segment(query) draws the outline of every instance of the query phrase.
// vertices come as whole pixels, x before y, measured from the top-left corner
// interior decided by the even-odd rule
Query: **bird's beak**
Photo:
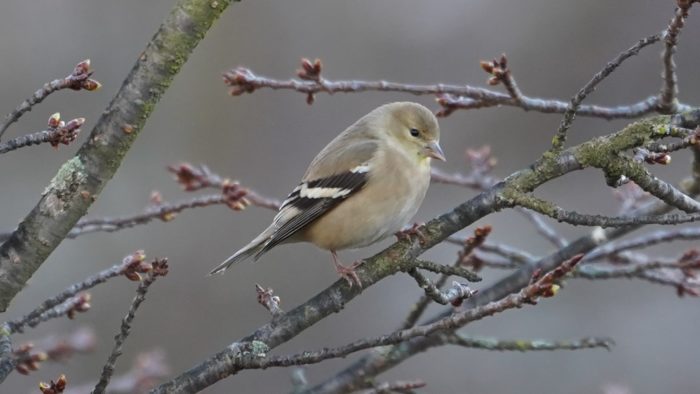
[[[426,156],[434,158],[441,161],[446,161],[446,158],[438,142],[436,141],[431,141],[424,147]]]

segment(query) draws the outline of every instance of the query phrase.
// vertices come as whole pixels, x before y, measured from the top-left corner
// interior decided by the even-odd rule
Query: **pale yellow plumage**
[[[445,160],[439,145],[439,125],[431,111],[417,103],[399,102],[384,105],[367,114],[340,134],[319,153],[309,166],[300,184],[290,195],[269,227],[251,242],[213,270],[212,273],[222,272],[232,264],[251,256],[257,257],[276,245],[289,242],[310,242],[321,248],[332,251],[337,270],[352,284],[351,279],[359,284],[359,279],[350,268],[342,267],[336,259],[336,250],[367,246],[399,231],[413,218],[423,200],[430,182],[430,157]]]

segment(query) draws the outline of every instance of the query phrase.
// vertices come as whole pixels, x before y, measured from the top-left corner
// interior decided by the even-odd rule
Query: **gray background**
[[[403,82],[484,84],[486,77],[477,62],[506,52],[519,84],[526,94],[567,99],[609,59],[642,37],[663,29],[671,16],[675,1],[571,1],[519,0],[334,2],[308,1],[249,1],[232,5],[199,46],[157,108],[124,163],[90,211],[89,216],[120,215],[140,211],[156,188],[170,201],[186,198],[164,168],[180,160],[208,164],[213,170],[236,179],[266,195],[283,197],[296,183],[313,155],[343,128],[379,104],[396,100],[415,100],[435,108],[432,98],[383,93],[320,95],[310,108],[299,93],[263,91],[248,96],[229,97],[220,74],[232,66],[244,65],[261,74],[282,78],[292,76],[301,56],[323,58],[326,78],[388,79]],[[206,278],[206,272],[266,226],[274,213],[254,207],[239,214],[219,206],[184,213],[171,223],[156,223],[113,234],[95,234],[64,242],[33,277],[28,287],[14,300],[6,318],[16,317],[75,281],[110,266],[135,249],[144,248],[150,257],[169,256],[172,274],[155,284],[138,316],[117,370],[126,371],[137,353],[154,348],[165,348],[173,372],[182,371],[269,320],[268,313],[255,302],[254,282],[275,288],[287,309],[301,303],[337,279],[328,254],[307,245],[284,246],[266,255],[259,264],[241,264],[222,277]],[[627,385],[634,393],[699,392],[697,330],[700,319],[696,299],[678,299],[673,289],[626,281],[589,282],[573,281],[557,298],[469,325],[468,333],[514,338],[571,338],[590,335],[610,335],[618,341],[615,350],[518,354],[441,347],[419,355],[385,375],[381,380],[424,378],[429,384],[424,392],[439,393],[601,393],[608,384]],[[49,115],[59,110],[67,120],[81,115],[89,119],[77,144],[54,151],[48,146],[34,147],[2,156],[0,224],[10,230],[34,204],[59,165],[74,154],[174,1],[14,0],[0,5],[0,112],[8,112],[46,81],[67,74],[78,60],[90,57],[103,90],[93,93],[62,92],[52,96],[9,130],[8,137],[42,129]],[[450,161],[439,167],[451,171],[464,170],[463,149],[489,144],[500,161],[495,173],[501,177],[529,164],[547,145],[561,117],[504,108],[457,113],[441,121],[443,146]],[[341,344],[365,336],[387,333],[398,325],[421,292],[408,277],[399,275],[367,290],[340,314],[326,319],[274,352],[278,354]],[[21,340],[68,332],[81,324],[95,327],[100,337],[99,350],[61,365],[49,364],[27,378],[14,373],[0,391],[7,393],[35,391],[36,383],[65,372],[73,383],[95,379],[112,345],[112,338],[132,297],[136,284],[117,278],[93,291],[93,309],[72,321],[59,319],[21,336]],[[654,93],[660,85],[659,45],[628,61],[590,100],[603,104],[630,103]],[[569,175],[542,188],[538,194],[583,212],[615,213],[616,203],[598,172],[591,170]],[[210,388],[207,393],[287,392],[291,387],[288,368],[241,373]],[[700,24],[694,14],[683,32],[678,57],[682,100],[697,104],[700,80],[694,77],[700,63],[697,47]],[[495,226],[492,238],[544,254],[550,248],[519,215],[504,211],[478,222]],[[432,187],[416,220],[425,221],[472,196],[472,191],[440,185]],[[611,132],[624,123],[579,119],[571,131],[572,142]],[[672,166],[654,170],[675,181],[688,174],[688,155],[676,154]],[[352,358],[309,367],[307,377],[316,383],[349,362]],[[440,246],[427,255],[439,262],[452,262],[457,252],[453,246]],[[370,255],[388,242],[358,252],[342,253],[345,261]],[[587,229],[558,226],[567,237],[584,233]],[[485,286],[504,273],[485,271]],[[665,249],[672,254],[680,253],[688,244]]]

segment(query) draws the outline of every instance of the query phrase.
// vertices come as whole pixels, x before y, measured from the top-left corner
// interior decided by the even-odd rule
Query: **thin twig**
[[[144,300],[150,286],[159,276],[165,276],[168,272],[168,268],[167,259],[158,259],[153,264],[153,268],[141,282],[138,287],[134,298],[126,315],[122,321],[120,331],[115,337],[115,344],[104,366],[99,380],[91,394],[103,394],[105,391],[114,371],[114,367],[118,357],[122,354],[122,347],[130,332],[131,328],[131,324],[135,316],[136,311]]]
[[[482,69],[493,76],[486,82],[490,85],[494,86],[500,84],[504,86],[511,97],[516,103],[522,102],[523,96],[508,66],[508,61],[506,55],[502,54],[500,58],[496,58],[491,61],[481,61],[480,66],[481,64]]]
[[[33,106],[39,103],[51,94],[59,90],[65,89],[93,91],[99,89],[102,85],[97,81],[90,78],[93,72],[90,68],[90,60],[86,59],[78,63],[74,68],[70,75],[64,78],[54,80],[45,84],[42,88],[38,90],[28,99],[22,102],[16,109],[6,116],[5,120],[0,125],[0,138],[11,124],[15,122],[25,113],[31,110]]]
[[[61,316],[55,312],[45,316],[45,313],[53,308],[60,306],[79,293],[94,287],[114,277],[127,274],[132,275],[144,271],[141,267],[144,262],[145,256],[142,251],[138,251],[125,257],[122,262],[85,279],[81,282],[72,285],[57,295],[45,300],[42,304],[26,315],[21,318],[10,321],[6,323],[11,333],[22,333],[25,326],[34,327],[41,322],[46,320],[41,317],[56,316]]]
[[[684,26],[689,10],[692,5],[693,1],[678,1],[678,7],[676,8],[674,16],[663,34],[664,44],[664,49],[662,53],[662,66],[663,64],[662,78],[663,82],[659,97],[658,107],[660,112],[665,113],[673,113],[677,112],[678,108],[677,98],[678,90],[676,67],[674,60],[674,56],[677,47],[679,34]]]
[[[324,79],[322,83],[314,81],[303,81],[294,79],[284,80],[277,80],[256,75],[247,68],[240,67],[227,72],[224,76],[226,83],[232,87],[231,95],[250,93],[258,89],[265,88],[276,90],[293,90],[304,94],[329,93],[356,93],[370,91],[402,92],[418,95],[439,95],[438,102],[445,109],[438,113],[444,117],[456,109],[471,109],[497,106],[501,105],[519,107],[525,110],[546,113],[564,113],[567,108],[566,102],[550,99],[540,99],[522,95],[519,102],[508,95],[488,89],[470,86],[441,84],[431,85],[407,84],[385,81],[371,81],[349,80],[330,81]],[[636,118],[655,111],[656,97],[651,97],[637,103],[616,107],[608,107],[589,105],[582,105],[577,112],[581,115],[606,119],[625,118]]]
[[[522,206],[553,218],[560,222],[564,222],[573,225],[609,227],[621,227],[633,225],[659,224],[668,225],[682,224],[700,220],[700,212],[653,215],[627,216],[610,216],[590,214],[583,214],[573,211],[568,211],[550,202],[538,198],[531,195],[523,195],[515,198],[515,204]]]
[[[448,174],[439,169],[435,168],[431,169],[431,182],[459,186],[481,191],[486,190],[502,180],[492,176],[487,173],[490,171],[489,164],[484,164],[496,159],[490,157],[490,149],[483,148],[478,150],[467,150],[467,155],[471,169],[470,173],[464,174],[456,173]],[[555,246],[562,247],[567,244],[567,240],[557,234],[556,230],[542,219],[538,214],[526,209],[516,208],[516,210],[532,223],[538,233]]]
[[[453,265],[454,268],[459,268],[466,258],[470,256],[474,249],[483,244],[493,228],[489,226],[484,226],[474,230],[474,235],[460,242],[462,249],[459,253],[458,258]],[[430,295],[426,292],[412,307],[408,315],[401,326],[401,328],[406,329],[414,326],[423,314],[428,306],[431,299]],[[443,273],[438,279],[434,286],[438,289],[444,286],[451,274]]]
[[[224,82],[231,87],[230,93],[235,96],[254,92],[259,89],[291,90],[306,94],[307,101],[314,102],[308,99],[318,93],[356,93],[370,91],[384,91],[408,93],[418,95],[438,95],[438,102],[444,109],[437,114],[445,117],[457,109],[469,109],[491,107],[503,105],[518,107],[526,110],[547,113],[566,113],[571,108],[571,104],[556,100],[534,98],[524,95],[518,90],[505,94],[488,89],[464,85],[437,84],[433,85],[407,84],[385,81],[371,81],[349,80],[332,81],[321,77],[283,80],[278,80],[257,75],[245,67],[239,67],[224,73]],[[622,118],[635,118],[656,111],[657,97],[650,97],[639,102],[625,106],[609,107],[590,105],[577,105],[577,114],[607,119]],[[612,60],[621,62],[633,55],[642,48],[657,42],[661,39],[661,34],[655,34],[644,39],[622,55],[627,55],[622,59]],[[604,69],[605,77],[611,72]],[[519,94],[514,98],[513,93]]]
[[[511,260],[519,264],[527,264],[532,263],[539,258],[529,253],[511,246],[500,244],[484,243],[477,249],[485,252],[495,254],[509,260]]]
[[[6,378],[15,368],[15,359],[13,356],[13,352],[11,338],[10,336],[12,332],[8,324],[4,323],[0,328],[0,384],[2,384]]]
[[[521,352],[538,351],[575,350],[593,348],[602,348],[610,350],[614,344],[613,340],[609,338],[601,338],[589,337],[572,340],[557,341],[553,341],[545,339],[513,340],[506,340],[490,337],[476,337],[458,333],[446,334],[446,342],[450,344],[464,347],[496,351],[517,351]]]
[[[409,381],[402,381],[386,382],[375,384],[373,388],[361,394],[392,394],[396,393],[405,394],[410,394],[415,393],[414,389],[421,388],[426,386],[425,382],[421,380],[413,380]]]
[[[633,46],[619,54],[614,59],[607,63],[603,69],[594,75],[592,79],[583,86],[571,100],[566,110],[562,121],[553,140],[552,145],[552,150],[561,150],[564,146],[567,137],[567,133],[573,122],[577,113],[581,109],[581,104],[585,98],[595,90],[598,84],[606,78],[613,72],[627,59],[639,53],[639,51],[645,47],[657,42],[661,39],[661,34],[656,34],[640,40]]]
[[[457,276],[465,279],[471,282],[478,282],[482,280],[480,276],[469,270],[459,266],[460,262],[456,262],[453,266],[444,265],[424,260],[417,260],[413,266],[414,268],[427,270],[432,272],[449,276]]]
[[[444,291],[442,291],[437,287],[427,278],[415,269],[410,269],[407,272],[418,284],[424,291],[426,296],[438,303],[442,305],[450,304],[454,306],[459,306],[466,299],[477,293],[477,290],[473,290],[465,284],[454,281],[451,287]]]
[[[190,209],[215,205],[225,205],[235,210],[241,211],[249,204],[269,209],[276,209],[280,203],[276,200],[264,197],[257,193],[246,189],[248,193],[243,196],[239,193],[221,194],[213,194],[200,196],[174,203],[159,202],[146,208],[143,212],[126,216],[118,217],[86,218],[79,221],[68,234],[67,238],[76,238],[83,235],[95,232],[114,232],[149,223],[155,220],[166,222],[172,221],[181,212]],[[0,233],[0,242],[8,238],[12,232]]]
[[[700,227],[687,227],[676,229],[664,229],[651,232],[631,239],[608,243],[597,248],[586,255],[583,262],[590,262],[609,257],[628,250],[650,247],[657,244],[680,240],[695,240],[700,239]]]
[[[284,313],[280,306],[281,301],[279,296],[275,296],[273,288],[265,288],[258,284],[255,284],[257,296],[258,303],[264,307],[275,317]]]
[[[9,140],[4,143],[0,143],[0,155],[23,147],[45,143],[49,143],[54,147],[58,147],[59,144],[67,145],[74,141],[80,132],[80,127],[85,123],[85,118],[77,118],[72,120],[67,123],[60,121],[60,116],[57,112],[50,119],[49,129],[22,136]],[[54,123],[53,128],[51,123]]]

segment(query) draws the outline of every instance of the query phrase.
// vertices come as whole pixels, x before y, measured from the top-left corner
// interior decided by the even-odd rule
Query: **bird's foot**
[[[352,287],[355,283],[362,289],[362,283],[355,269],[359,267],[362,263],[362,260],[356,261],[349,266],[341,264],[336,254],[332,252],[335,268],[337,273],[346,280],[349,286]]]
[[[337,262],[335,266],[336,268],[336,272],[347,281],[351,288],[355,283],[362,289],[362,283],[355,269],[361,265],[363,261],[356,261],[349,266],[345,266]]]
[[[410,241],[416,237],[421,245],[425,245],[427,242],[427,236],[421,231],[420,227],[421,227],[426,223],[415,223],[411,226],[395,233],[395,235],[399,241],[408,240]]]

